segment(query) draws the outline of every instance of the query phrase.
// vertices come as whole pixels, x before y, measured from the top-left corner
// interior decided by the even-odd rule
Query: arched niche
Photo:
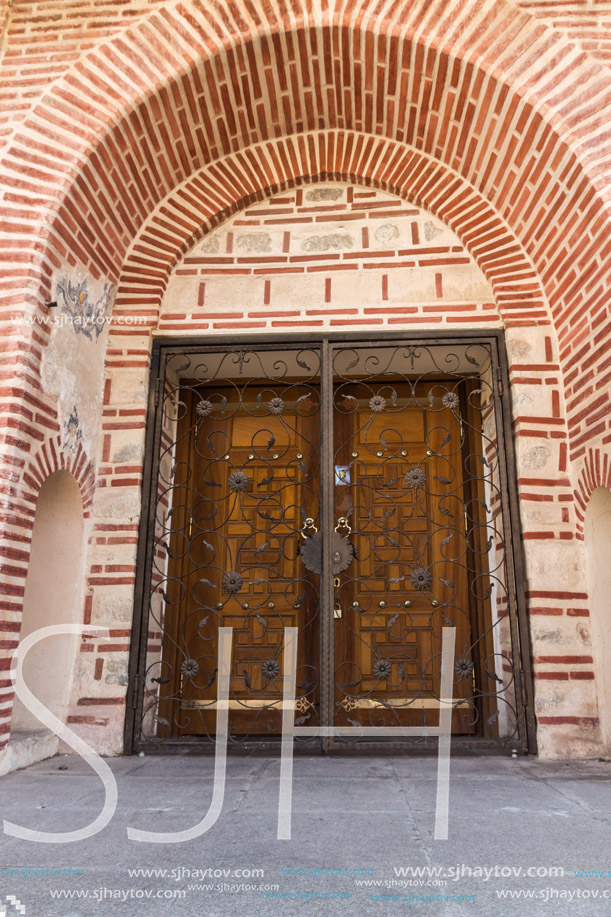
[[[83,553],[84,522],[82,497],[76,480],[69,472],[61,470],[53,473],[45,480],[39,492],[32,537],[31,553],[26,582],[20,641],[40,627],[56,624],[76,623],[80,618],[80,605]],[[48,638],[29,651],[24,666],[25,681],[36,697],[61,720],[65,721],[75,663],[78,637],[58,636]],[[11,726],[11,744],[43,731],[45,727],[15,698]]]
[[[585,541],[588,565],[591,625],[591,630],[601,730],[606,749],[611,749],[611,491],[603,487],[596,487],[593,492],[587,507],[585,521]]]

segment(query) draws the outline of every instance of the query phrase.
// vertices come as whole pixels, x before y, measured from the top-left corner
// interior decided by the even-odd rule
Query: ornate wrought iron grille
[[[505,371],[501,335],[472,336],[468,339],[314,341],[310,343],[190,345],[157,343],[154,358],[127,728],[130,748],[214,750],[218,635],[221,625],[234,628],[229,707],[230,746],[267,749],[279,740],[282,718],[283,639],[286,626],[299,628],[296,725],[436,726],[438,722],[441,632],[444,625],[457,628],[452,725],[455,745],[534,749],[527,633],[523,609],[516,494],[510,441],[505,438],[509,415],[502,388]],[[426,740],[302,739],[303,749],[418,748]]]

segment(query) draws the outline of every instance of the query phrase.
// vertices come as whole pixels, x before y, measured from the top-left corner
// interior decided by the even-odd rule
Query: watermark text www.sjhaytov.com
[[[10,321],[14,325],[62,327],[73,325],[85,328],[103,327],[107,325],[127,325],[132,326],[149,324],[150,316],[138,315],[120,315],[74,316],[66,313],[52,314],[47,315],[29,314],[17,315],[13,314]]]

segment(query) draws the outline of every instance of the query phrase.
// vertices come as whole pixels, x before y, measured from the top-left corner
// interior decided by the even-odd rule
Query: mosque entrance
[[[469,339],[365,340],[315,339],[301,342],[157,346],[153,370],[147,501],[141,531],[142,560],[137,593],[138,644],[132,648],[130,736],[135,749],[213,750],[217,709],[219,628],[234,629],[229,690],[229,739],[232,747],[267,750],[279,742],[283,710],[283,652],[286,628],[298,628],[297,675],[293,722],[303,725],[436,727],[439,721],[442,627],[455,627],[452,730],[454,741],[470,746],[528,748],[532,733],[525,630],[519,583],[513,466],[504,434],[507,420],[502,401],[503,370],[496,335]],[[418,747],[419,740],[350,737],[299,738],[295,744],[307,752]]]

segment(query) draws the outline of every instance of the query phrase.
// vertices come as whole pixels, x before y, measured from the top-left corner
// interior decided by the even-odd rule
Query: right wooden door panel
[[[354,548],[354,561],[335,580],[335,700],[337,724],[438,725],[441,637],[443,625],[456,627],[456,663],[453,694],[457,702],[452,721],[453,732],[466,735],[476,730],[473,701],[473,603],[470,591],[464,479],[465,444],[462,435],[459,395],[441,381],[370,386],[358,381],[336,387],[334,422],[335,442],[335,515]]]

